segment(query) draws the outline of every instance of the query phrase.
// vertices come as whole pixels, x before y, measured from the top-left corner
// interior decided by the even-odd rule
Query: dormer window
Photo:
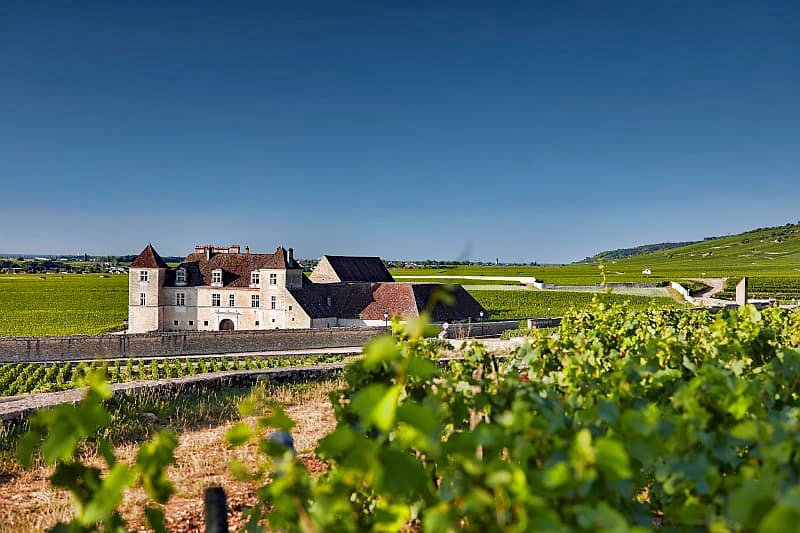
[[[221,286],[222,284],[222,271],[221,269],[217,269],[212,271],[212,285],[217,285]]]
[[[175,284],[181,286],[186,285],[186,270],[183,268],[178,268],[176,271]]]
[[[260,273],[258,272],[251,272],[251,286],[258,286],[260,283]]]
[[[145,270],[140,270],[139,274],[139,278],[140,282],[148,282],[149,280],[149,272]]]

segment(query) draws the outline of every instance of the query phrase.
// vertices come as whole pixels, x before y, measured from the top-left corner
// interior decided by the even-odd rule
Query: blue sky
[[[0,4],[0,173],[2,197],[0,252],[130,254],[151,241],[163,255],[183,255],[197,243],[248,243],[255,252],[293,245],[301,258],[327,253],[380,255],[385,257],[557,262],[575,260],[600,250],[668,240],[694,239],[800,220],[800,16],[792,2],[296,2],[35,2],[10,0]]]

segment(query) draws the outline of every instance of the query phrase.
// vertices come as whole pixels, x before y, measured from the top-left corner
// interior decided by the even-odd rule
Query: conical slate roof
[[[167,263],[162,258],[154,249],[150,243],[148,244],[135,260],[131,263],[130,267],[135,268],[168,268]]]

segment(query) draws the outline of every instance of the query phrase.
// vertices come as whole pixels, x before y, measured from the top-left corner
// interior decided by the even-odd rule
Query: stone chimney
[[[293,261],[293,248],[289,247],[291,248],[288,248],[288,264],[289,262],[290,266]]]
[[[235,245],[231,245],[229,248],[229,253],[234,254],[238,254],[241,252],[241,248],[240,245],[236,244]]]
[[[207,245],[204,249],[205,254],[205,258],[206,260],[210,260],[211,256],[212,245]]]
[[[249,254],[250,252],[250,250],[249,245],[246,245],[245,248],[245,254]]]

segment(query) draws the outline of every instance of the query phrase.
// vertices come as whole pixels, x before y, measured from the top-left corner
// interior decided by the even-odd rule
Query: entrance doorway
[[[229,319],[224,319],[220,322],[219,326],[219,330],[222,331],[232,331],[235,329],[233,321]]]

